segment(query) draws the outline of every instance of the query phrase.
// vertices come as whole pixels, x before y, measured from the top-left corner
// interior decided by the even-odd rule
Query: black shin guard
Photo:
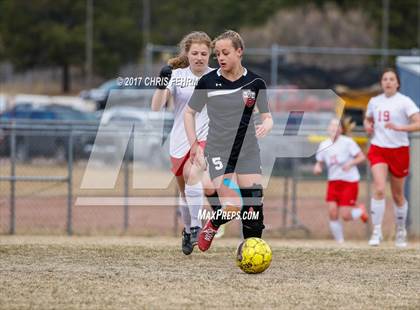
[[[214,193],[210,195],[206,195],[206,196],[213,211],[215,215],[215,218],[212,218],[211,221],[213,225],[213,226],[218,227],[230,221],[222,218],[221,216],[216,216],[218,210],[219,210],[222,208],[217,191],[214,192]]]
[[[252,237],[256,237],[261,238],[263,229],[265,228],[264,224],[263,205],[263,189],[261,185],[254,184],[254,186],[247,188],[240,188],[241,193],[244,203],[243,207],[241,211],[241,215],[243,230],[243,235],[244,239]]]
[[[217,191],[216,190],[213,194],[209,195],[206,194],[207,199],[213,211],[216,211],[221,208],[221,205]]]

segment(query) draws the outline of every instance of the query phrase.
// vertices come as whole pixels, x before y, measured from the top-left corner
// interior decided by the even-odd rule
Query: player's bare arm
[[[373,117],[366,117],[364,120],[364,125],[365,131],[366,131],[368,135],[372,135],[374,130],[374,122]]]
[[[322,164],[323,166],[323,162],[319,161],[318,160],[314,166],[313,171],[313,173],[316,175],[320,175],[322,173],[323,169]]]
[[[355,158],[344,164],[342,169],[345,171],[349,171],[351,168],[360,164],[364,161],[365,161],[366,157],[363,153],[362,151],[355,156]]]
[[[411,132],[420,131],[420,114],[419,112],[414,114],[410,117],[410,124],[406,125],[397,125],[391,122],[387,123],[385,126],[386,128],[391,129],[397,131]]]
[[[188,140],[191,146],[190,155],[191,162],[194,163],[194,158],[197,152],[197,140],[195,124],[195,116],[197,112],[191,108],[187,105],[185,109],[184,120],[185,129]]]
[[[163,108],[162,107],[166,105],[167,106],[171,104],[171,95],[169,90],[167,89],[156,89],[153,95],[152,100],[151,107],[152,111],[159,111]]]

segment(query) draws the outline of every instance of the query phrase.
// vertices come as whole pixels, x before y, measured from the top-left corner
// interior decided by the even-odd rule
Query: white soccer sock
[[[351,209],[351,213],[353,220],[356,220],[360,218],[362,214],[362,209],[358,207],[357,208],[353,208]]]
[[[200,181],[198,184],[192,185],[185,184],[185,191],[186,199],[191,217],[191,227],[202,227],[202,225],[201,221],[198,217],[199,213],[202,208],[204,203],[203,188],[202,184]]]
[[[331,231],[335,240],[340,243],[344,241],[343,233],[343,229],[340,221],[338,220],[330,220],[329,224],[330,226]]]
[[[371,214],[372,224],[375,226],[381,226],[383,219],[385,208],[385,199],[380,200],[376,200],[372,198],[371,201]]]
[[[404,204],[402,207],[398,207],[398,206],[394,204],[394,209],[395,221],[398,227],[405,227],[406,223],[407,214],[408,210],[408,204],[406,200]]]
[[[190,226],[191,228],[191,219],[190,212],[188,207],[187,202],[184,197],[180,195],[178,201],[179,206],[181,211],[181,214],[184,226],[186,233],[191,233]]]

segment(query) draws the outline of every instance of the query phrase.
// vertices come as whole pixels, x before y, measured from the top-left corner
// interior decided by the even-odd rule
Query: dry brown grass
[[[171,238],[125,238],[8,237],[2,236],[0,240],[0,309],[146,309],[249,308],[277,309],[282,308],[391,308],[400,307],[418,309],[420,305],[420,252],[418,243],[405,250],[396,250],[390,243],[376,249],[369,248],[363,243],[351,243],[343,247],[336,247],[334,243],[323,241],[290,241],[268,240],[272,247],[274,256],[272,265],[265,273],[258,275],[246,275],[236,267],[233,260],[237,239],[218,240],[207,254],[195,252],[187,258],[179,250],[179,240]]]

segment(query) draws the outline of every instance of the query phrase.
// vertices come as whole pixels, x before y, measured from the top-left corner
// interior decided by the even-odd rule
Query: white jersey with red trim
[[[350,182],[356,182],[360,180],[360,175],[357,167],[353,166],[349,171],[345,171],[342,169],[344,164],[348,162],[361,152],[360,148],[354,140],[341,134],[334,143],[330,138],[321,143],[316,154],[316,160],[320,162],[324,162],[328,171],[328,180],[340,180]]]
[[[172,94],[174,105],[174,122],[170,137],[170,156],[177,158],[181,158],[185,156],[191,148],[185,131],[184,122],[184,115],[186,106],[191,97],[197,83],[200,78],[193,74],[189,66],[186,68],[181,68],[173,70],[172,75],[167,87]],[[204,110],[196,114],[196,134],[199,141],[206,141],[208,130],[208,121],[207,110]],[[205,74],[214,69],[208,68],[204,73]]]
[[[385,94],[381,94],[370,99],[367,109],[366,116],[373,119],[374,123],[374,133],[370,143],[380,147],[389,148],[396,148],[409,145],[408,133],[385,128],[386,122],[391,122],[397,125],[406,125],[410,123],[410,117],[419,111],[419,109],[413,101],[409,97],[397,92],[396,94],[390,97],[385,96]]]

